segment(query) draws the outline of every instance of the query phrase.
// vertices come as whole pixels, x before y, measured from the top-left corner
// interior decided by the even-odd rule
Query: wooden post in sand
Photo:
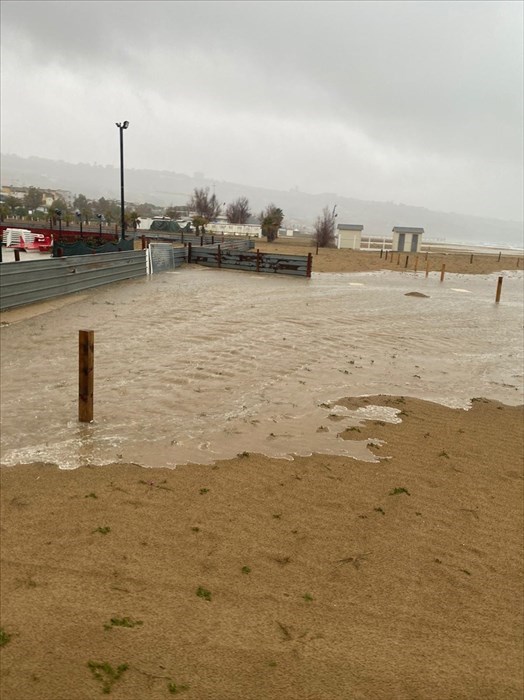
[[[414,267],[414,271],[416,274],[418,267],[418,254],[415,258]]]
[[[499,252],[498,261],[499,263],[501,259],[501,252]]]
[[[425,277],[427,278],[429,274],[429,264],[430,266],[429,260],[426,259],[426,264]]]
[[[501,275],[500,277],[498,277],[497,287],[496,294],[496,303],[499,303],[501,295],[501,293],[503,278]]]
[[[380,252],[380,258],[384,257],[383,256],[383,250],[381,247]]]
[[[317,239],[316,246],[316,255],[318,255],[319,247],[319,243]]]
[[[94,331],[90,330],[79,330],[79,393],[78,418],[80,422],[91,422],[93,419],[93,399],[94,377]]]
[[[385,253],[385,259],[387,262],[388,256],[388,250],[386,250]]]
[[[443,264],[441,270],[440,281],[442,282],[444,280],[445,272],[445,268],[446,268],[445,264]]]
[[[408,267],[409,257],[410,256],[406,256],[405,265],[404,267],[406,268]]]
[[[470,264],[472,264],[473,260],[473,254],[471,254],[470,257]]]

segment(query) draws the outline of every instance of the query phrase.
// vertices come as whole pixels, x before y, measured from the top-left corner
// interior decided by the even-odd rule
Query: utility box
[[[421,241],[424,230],[423,228],[407,227],[394,227],[392,230],[393,234],[392,243],[392,251],[397,252],[420,252],[421,246]]]
[[[346,248],[359,250],[361,246],[361,240],[363,225],[349,224],[337,224],[335,236],[337,248]]]

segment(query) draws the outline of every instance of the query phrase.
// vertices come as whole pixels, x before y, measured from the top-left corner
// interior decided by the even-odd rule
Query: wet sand
[[[11,700],[81,700],[101,697],[106,679],[112,697],[133,700],[179,696],[201,700],[284,700],[381,699],[465,700],[523,698],[523,470],[524,432],[523,407],[473,395],[469,411],[404,395],[355,397],[345,391],[335,396],[337,406],[355,412],[372,405],[395,411],[401,422],[362,418],[348,426],[341,414],[317,425],[319,440],[327,429],[348,443],[367,440],[373,461],[323,453],[280,460],[245,450],[233,459],[150,470],[129,462],[62,471],[50,463],[1,467],[1,697]],[[121,667],[119,679],[109,676],[110,668]],[[522,367],[515,367],[521,393]]]
[[[379,250],[356,250],[329,248],[319,248],[317,253],[316,246],[297,240],[287,240],[283,238],[270,243],[263,239],[255,245],[262,252],[274,253],[279,252],[295,255],[313,255],[313,272],[358,272],[388,270],[399,272],[403,270],[425,272],[427,264],[430,272],[440,272],[445,264],[445,273],[488,274],[504,270],[524,269],[524,256],[517,251],[513,254],[505,253],[500,255],[489,253],[450,252],[410,253],[389,253],[386,260],[385,251],[381,257]]]

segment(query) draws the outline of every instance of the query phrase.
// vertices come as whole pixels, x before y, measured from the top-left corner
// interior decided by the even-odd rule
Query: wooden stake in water
[[[503,278],[501,275],[500,277],[498,277],[497,287],[496,294],[496,303],[500,302],[501,293]]]
[[[445,264],[443,264],[441,270],[440,281],[442,282],[444,280],[445,272],[445,268],[446,268]]]
[[[91,422],[93,418],[94,371],[94,331],[90,330],[79,330],[79,391],[78,418],[80,422]]]

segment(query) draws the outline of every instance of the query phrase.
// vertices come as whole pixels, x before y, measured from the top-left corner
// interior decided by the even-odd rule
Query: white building
[[[363,225],[347,224],[338,224],[336,228],[335,237],[337,248],[346,248],[359,250],[361,246],[361,240],[363,228]]]
[[[391,230],[393,231],[392,246],[392,251],[399,252],[420,252],[422,235],[424,232],[424,228],[402,227],[395,227]]]

